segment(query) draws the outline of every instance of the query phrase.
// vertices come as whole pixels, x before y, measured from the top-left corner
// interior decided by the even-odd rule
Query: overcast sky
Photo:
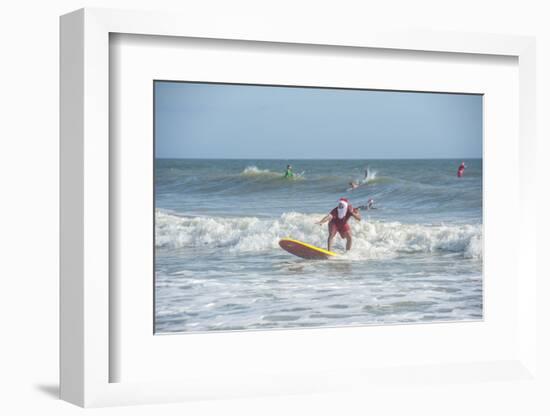
[[[266,158],[289,159],[317,158],[364,159],[391,158],[452,158],[459,159],[480,158],[482,154],[482,95],[443,94],[260,86],[162,82],[156,81],[155,86],[155,141],[157,158]]]

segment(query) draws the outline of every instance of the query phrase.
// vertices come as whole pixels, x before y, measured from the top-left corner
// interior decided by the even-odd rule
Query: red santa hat
[[[349,204],[349,202],[347,198],[341,198],[338,200],[338,204],[337,211],[339,220],[340,219],[344,218],[347,212]]]

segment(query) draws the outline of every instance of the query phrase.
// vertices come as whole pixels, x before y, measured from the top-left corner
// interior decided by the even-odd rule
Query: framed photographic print
[[[535,326],[534,218],[527,214],[533,201],[528,178],[533,165],[534,51],[531,38],[506,36],[364,32],[359,36],[312,31],[305,39],[301,32],[253,25],[235,35],[230,25],[207,29],[186,16],[85,9],[63,17],[61,28],[61,190],[62,219],[61,304],[61,396],[82,406],[142,403],[374,388],[381,384],[463,380],[470,382],[531,379],[534,370]]]
[[[210,83],[154,81],[155,163],[155,333],[327,327],[373,324],[476,320],[483,319],[482,260],[482,95]]]

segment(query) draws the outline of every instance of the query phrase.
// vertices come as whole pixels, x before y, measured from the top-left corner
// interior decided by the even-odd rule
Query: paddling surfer
[[[368,199],[368,200],[366,205],[361,205],[356,208],[359,210],[367,210],[378,209],[374,206],[374,202],[376,202],[372,199]]]
[[[332,242],[337,232],[338,234],[346,240],[346,251],[350,250],[352,246],[352,237],[351,228],[348,222],[349,218],[352,217],[359,222],[362,219],[359,210],[353,208],[352,206],[346,198],[340,198],[338,202],[338,206],[332,210],[322,219],[315,224],[321,225],[329,220],[328,228],[329,234],[327,243],[328,251],[332,251]]]
[[[287,165],[285,172],[283,176],[284,178],[288,179],[292,179],[294,177],[294,173],[292,169],[292,167],[289,163],[289,165]]]
[[[349,182],[350,189],[349,187],[348,190],[348,191],[352,191],[360,186],[359,185],[357,182],[353,181]]]

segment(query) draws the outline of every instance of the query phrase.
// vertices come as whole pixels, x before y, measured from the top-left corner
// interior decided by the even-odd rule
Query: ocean
[[[348,326],[475,320],[483,319],[482,241],[482,160],[466,159],[465,176],[457,179],[456,172],[461,160],[257,160],[155,159],[155,333]],[[350,220],[353,236],[353,248],[345,253],[345,241],[336,236],[332,249],[342,255],[326,261],[305,260],[291,255],[278,247],[278,240],[288,236],[326,249],[327,225],[314,224],[335,207],[340,197],[348,198],[353,206],[365,205],[370,198],[374,200],[374,209],[362,211],[362,221]],[[296,175],[293,179],[283,179],[286,164],[291,164]],[[351,191],[350,181],[360,183],[359,187]]]

